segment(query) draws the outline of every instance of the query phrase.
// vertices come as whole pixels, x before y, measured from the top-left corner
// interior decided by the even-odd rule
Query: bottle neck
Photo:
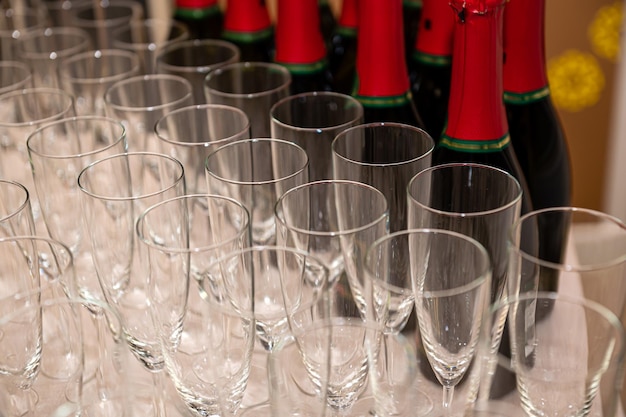
[[[248,42],[271,36],[272,32],[272,25],[268,11],[264,0],[228,0],[224,18],[224,29],[223,38]]]
[[[176,6],[176,12],[178,13],[182,11],[211,11],[215,10],[216,12],[219,11],[219,5],[217,0],[176,0],[175,4]]]
[[[358,11],[358,19],[359,25],[357,45],[357,80],[354,94],[364,105],[393,106],[410,99],[409,88],[409,82],[404,51],[404,42],[401,0],[360,0]]]
[[[504,17],[505,22],[503,40],[504,44],[505,60],[503,68],[504,97],[506,103],[522,104],[539,100],[549,95],[548,81],[546,73],[544,36],[545,0],[516,0],[508,3],[505,10]]]
[[[416,41],[414,46],[413,59],[428,65],[437,66],[445,66],[450,65],[451,61],[454,23],[454,14],[448,2],[439,0],[424,0],[422,8]]]
[[[501,150],[509,144],[508,126],[503,102],[502,69],[502,39],[504,0],[452,0],[452,5],[455,13],[454,40],[451,74],[450,96],[448,108],[448,123],[440,144],[447,147],[468,152],[489,152]]]
[[[342,5],[340,16],[336,30],[340,33],[344,35],[351,36],[356,36],[357,27],[358,23],[357,0],[343,0]]]
[[[277,20],[275,32],[275,42],[276,50],[275,61],[288,67],[292,72],[307,73],[318,71],[325,67],[326,48],[320,28],[320,14],[317,0],[278,0],[277,9]]]

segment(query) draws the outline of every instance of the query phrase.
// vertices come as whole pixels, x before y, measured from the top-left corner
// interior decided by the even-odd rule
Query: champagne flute
[[[28,191],[23,185],[13,181],[7,180],[0,180],[0,233],[2,237],[9,236],[24,236],[35,235],[35,226],[30,201],[30,196]]]
[[[0,63],[0,95],[11,91],[24,89],[32,87],[32,69],[26,64],[19,61],[6,61],[2,60]]]
[[[491,265],[488,253],[484,247],[474,239],[462,234],[445,230],[431,229],[414,229],[409,237],[410,265],[415,295],[416,312],[422,340],[426,355],[439,381],[443,386],[442,406],[446,415],[451,413],[454,388],[465,375],[473,360],[481,332],[483,318],[490,303]]]

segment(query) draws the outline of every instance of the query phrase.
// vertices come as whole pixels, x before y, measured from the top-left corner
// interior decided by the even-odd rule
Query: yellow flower
[[[591,54],[572,49],[550,59],[547,66],[548,77],[553,100],[555,105],[560,108],[573,112],[580,111],[597,103],[605,86],[605,77],[596,58]]]
[[[617,60],[620,48],[620,33],[622,22],[623,14],[621,1],[617,1],[613,3],[599,8],[596,14],[588,29],[588,35],[593,50],[598,56],[606,58],[614,62]]]

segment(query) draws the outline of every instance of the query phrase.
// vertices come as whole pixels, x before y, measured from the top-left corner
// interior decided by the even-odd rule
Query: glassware
[[[41,8],[37,9],[30,7],[24,7],[19,9],[9,8],[3,8],[0,14],[0,61],[20,61],[17,49],[17,41],[23,33],[33,29],[42,28],[46,26],[46,13]]]
[[[85,116],[64,119],[46,124],[30,134],[26,142],[33,178],[42,216],[50,236],[66,245],[72,252],[76,274],[76,285],[80,296],[90,300],[103,300],[102,290],[98,281],[92,258],[89,235],[83,226],[82,219],[81,193],[77,182],[78,174],[90,163],[108,156],[126,152],[126,132],[121,123],[115,120],[94,116]]]
[[[119,50],[93,50],[71,56],[59,63],[59,79],[61,87],[72,94],[76,99],[76,115],[90,115],[105,116],[105,110],[104,95],[107,89],[115,82],[139,75],[139,58],[134,52]]]
[[[245,112],[233,107],[218,105],[204,105],[187,106],[170,112],[157,121],[155,128],[155,133],[160,142],[160,151],[181,161],[185,169],[186,184],[188,193],[202,193],[207,191],[207,184],[205,178],[205,162],[208,155],[220,146],[235,141],[249,138],[249,122]]]
[[[372,123],[349,128],[338,134],[332,145],[333,175],[334,179],[347,179],[366,183],[379,189],[385,196],[389,204],[390,232],[407,229],[406,197],[401,190],[405,190],[411,178],[420,171],[431,166],[432,151],[435,145],[431,137],[424,131],[413,126],[394,123]]]
[[[112,84],[105,93],[104,98],[106,113],[109,117],[120,120],[126,127],[129,139],[128,150],[132,152],[144,152],[157,151],[158,142],[154,137],[154,128],[158,120],[171,111],[188,106],[193,104],[192,88],[189,82],[182,77],[162,74],[151,74],[123,79]]]
[[[558,278],[558,292],[578,296],[582,296],[603,306],[619,317],[623,317],[626,300],[626,226],[622,221],[603,212],[574,207],[563,207],[537,210],[521,217],[513,226],[508,245],[510,256],[509,294],[533,294],[541,290],[546,282]],[[616,385],[602,377],[603,414],[611,415],[617,407],[620,393],[614,394],[615,390],[621,391],[621,383]],[[613,373],[619,370],[613,367],[607,371]]]
[[[35,87],[60,88],[58,73],[58,65],[62,60],[91,49],[91,45],[89,35],[81,29],[73,27],[51,27],[31,30],[22,34],[17,42],[18,55],[21,61],[28,64],[33,69],[33,83]]]
[[[415,302],[419,328],[424,350],[434,372],[443,387],[443,397],[442,401],[443,413],[449,415],[452,411],[452,403],[455,387],[465,375],[473,362],[482,328],[483,320],[490,302],[491,274],[491,265],[488,253],[479,242],[466,235],[446,230],[430,229],[417,229],[409,236],[410,265],[415,295]]]
[[[310,161],[310,181],[332,179],[332,156],[331,143],[338,134],[348,128],[362,123],[363,111],[362,105],[355,99],[347,95],[330,92],[308,92],[287,97],[274,104],[270,110],[272,137],[295,142],[306,151]]]
[[[203,104],[207,103],[204,92],[204,80],[207,74],[212,70],[228,64],[239,62],[240,58],[240,51],[233,43],[215,39],[191,39],[171,43],[163,47],[156,57],[156,69],[157,73],[169,74],[181,76],[189,81],[193,87],[194,97],[194,104]]]
[[[32,71],[28,65],[19,61],[4,61],[0,61],[0,95],[9,92],[33,87],[32,82]]]
[[[291,75],[286,68],[278,64],[257,62],[243,62],[226,65],[209,72],[204,81],[204,90],[207,103],[230,105],[242,109],[249,117],[251,128],[251,137],[256,138],[271,137],[271,131],[269,114],[272,106],[281,99],[288,96],[291,83]]]
[[[242,400],[250,372],[255,322],[251,304],[239,304],[234,309],[226,295],[219,271],[213,264],[223,255],[247,247],[250,241],[248,212],[240,203],[224,197],[212,195],[186,195],[165,200],[150,207],[138,217],[136,228],[140,250],[149,271],[148,298],[167,372],[184,404],[196,415],[222,415],[236,412]],[[251,297],[252,286],[237,288],[236,300]]]
[[[274,214],[274,206],[281,195],[288,190],[308,181],[308,158],[304,150],[292,142],[273,139],[247,139],[230,143],[219,147],[205,158],[206,179],[209,193],[227,196],[241,202],[250,213],[253,245],[275,244],[276,240],[276,230]]]
[[[156,73],[156,57],[165,46],[173,42],[187,39],[189,36],[189,32],[186,26],[172,19],[164,19],[151,18],[137,21],[132,21],[127,25],[115,29],[112,34],[113,39],[112,44],[114,48],[133,51],[137,54],[140,59],[140,74],[149,74]]]

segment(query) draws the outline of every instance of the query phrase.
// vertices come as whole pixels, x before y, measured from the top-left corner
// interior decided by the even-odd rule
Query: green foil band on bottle
[[[501,138],[494,140],[461,140],[450,137],[444,134],[441,138],[438,144],[449,149],[469,153],[483,153],[496,152],[506,148],[510,143],[510,136],[508,133]]]
[[[206,8],[177,8],[175,12],[176,17],[196,20],[200,20],[205,18],[216,14],[220,12],[219,5],[213,5]]]
[[[410,92],[406,93],[401,95],[395,96],[386,96],[382,97],[366,96],[355,95],[355,97],[363,106],[379,108],[396,107],[403,105],[412,100]]]
[[[417,9],[422,8],[422,0],[404,0],[403,2],[403,6],[406,7],[416,8]]]
[[[227,40],[244,43],[251,43],[256,42],[260,40],[270,38],[273,34],[273,28],[268,28],[257,31],[249,32],[238,31],[224,30],[222,33],[222,37]]]
[[[451,66],[451,55],[435,55],[422,52],[417,50],[412,52],[412,58],[417,61],[428,65],[435,66]]]
[[[351,37],[356,37],[357,35],[357,30],[355,27],[351,27],[343,26],[340,25],[336,27],[336,33],[337,33],[344,36]]]
[[[542,99],[550,95],[550,91],[548,86],[543,87],[543,88],[529,92],[521,93],[504,92],[504,102],[510,104],[514,104],[521,105],[531,103]]]
[[[291,73],[296,74],[310,74],[322,71],[327,67],[327,63],[326,59],[318,61],[312,63],[304,64],[295,64],[280,62],[276,62],[282,65],[288,69]]]

